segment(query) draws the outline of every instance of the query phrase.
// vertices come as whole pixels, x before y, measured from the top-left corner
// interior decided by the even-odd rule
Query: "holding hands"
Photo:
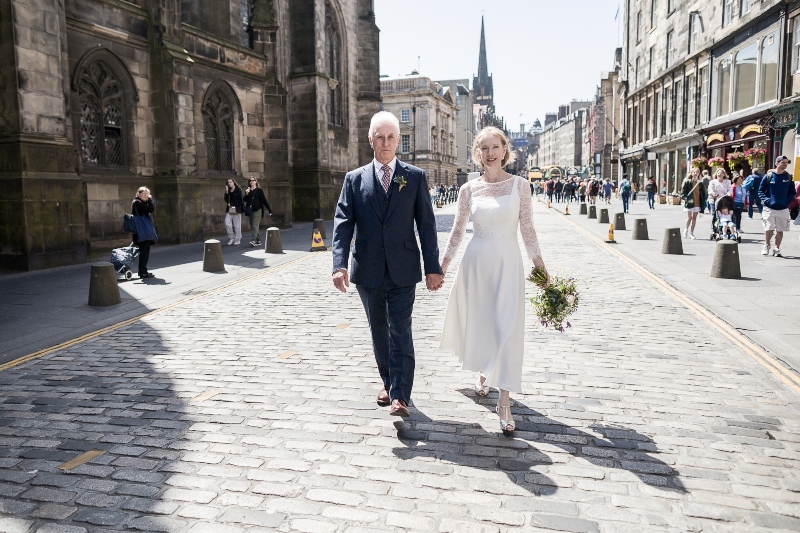
[[[426,286],[429,291],[436,291],[443,286],[444,279],[444,275],[436,274],[426,274]]]

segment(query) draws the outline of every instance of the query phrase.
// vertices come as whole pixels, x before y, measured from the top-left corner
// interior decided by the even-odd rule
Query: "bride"
[[[473,144],[473,157],[484,169],[483,177],[465,183],[459,191],[456,216],[441,266],[445,274],[461,243],[470,216],[473,222],[473,237],[466,249],[454,282],[447,305],[440,348],[454,351],[465,369],[479,372],[475,388],[477,395],[487,396],[489,385],[500,389],[496,410],[503,434],[510,434],[515,428],[510,406],[509,392],[520,393],[524,347],[525,281],[526,276],[516,232],[519,226],[527,254],[535,266],[544,268],[532,219],[532,204],[529,185],[526,179],[506,173],[503,169],[512,159],[506,135],[496,127],[486,127],[478,133]]]

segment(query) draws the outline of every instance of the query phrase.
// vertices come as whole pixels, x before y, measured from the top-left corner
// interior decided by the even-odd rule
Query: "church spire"
[[[484,22],[484,18],[482,15],[481,27],[480,48],[479,55],[478,78],[484,80],[488,78],[488,68],[487,59],[485,37]]]

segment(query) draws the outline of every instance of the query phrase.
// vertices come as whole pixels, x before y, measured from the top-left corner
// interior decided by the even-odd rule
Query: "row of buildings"
[[[800,140],[797,136],[800,107],[800,2],[784,0],[720,0],[712,2],[681,0],[624,0],[624,45],[616,50],[613,70],[603,74],[595,97],[587,102],[574,102],[560,107],[558,113],[548,114],[540,132],[533,128],[528,156],[528,167],[575,167],[580,173],[618,180],[624,175],[641,185],[651,176],[669,193],[677,193],[694,160],[720,158],[728,162],[728,156],[755,148],[764,149],[767,169],[777,155],[786,155],[794,163],[794,175],[800,174]],[[733,167],[746,175],[752,170],[747,159],[737,161]]]

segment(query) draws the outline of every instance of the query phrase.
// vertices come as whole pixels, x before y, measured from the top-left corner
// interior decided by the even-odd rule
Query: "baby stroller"
[[[132,262],[139,256],[139,248],[134,246],[133,243],[126,247],[117,248],[112,250],[110,261],[114,266],[116,273],[122,275],[127,280],[131,280],[133,276],[131,269]]]
[[[721,197],[716,201],[715,208],[715,218],[713,226],[713,231],[710,237],[711,241],[719,241],[727,238],[726,233],[726,226],[730,227],[731,233],[729,238],[737,242],[741,242],[741,234],[738,228],[729,226],[729,223],[732,221],[734,208],[734,201],[732,197],[727,195]],[[722,210],[727,210],[729,214],[725,216],[719,212]]]

